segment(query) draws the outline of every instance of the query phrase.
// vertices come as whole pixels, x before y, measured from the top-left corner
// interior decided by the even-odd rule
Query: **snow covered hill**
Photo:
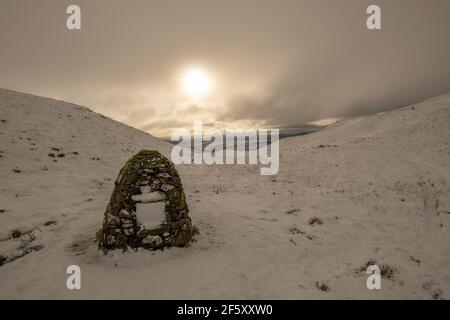
[[[157,149],[167,156],[172,146],[147,134],[73,104],[0,89],[0,265],[0,298],[57,298],[70,299],[93,298],[281,298],[291,299],[312,298],[362,298],[366,299],[399,298],[437,299],[450,297],[450,95],[433,98],[422,103],[379,114],[341,121],[321,131],[280,141],[280,173],[275,176],[259,176],[259,167],[247,165],[208,166],[204,165],[187,165],[178,167],[186,193],[191,217],[201,232],[193,246],[154,252],[143,251],[111,252],[105,255],[96,248],[95,233],[99,227],[119,169],[131,155],[144,148]],[[382,267],[382,290],[367,290],[365,267],[375,263]],[[70,291],[66,287],[66,268],[74,263],[82,269],[82,289]]]

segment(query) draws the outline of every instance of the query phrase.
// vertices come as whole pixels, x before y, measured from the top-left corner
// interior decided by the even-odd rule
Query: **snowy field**
[[[369,116],[344,120],[309,135],[288,138],[280,140],[280,172],[275,176],[260,176],[258,166],[242,165],[217,166],[189,165],[177,167],[185,189],[192,220],[201,232],[191,246],[155,252],[114,251],[105,255],[96,248],[95,233],[100,227],[116,176],[126,160],[141,149],[156,149],[168,156],[173,146],[145,133],[73,104],[0,89],[0,265],[0,299],[79,299],[126,298],[149,299],[177,298],[313,299],[449,299],[450,292],[450,94],[434,98],[415,105]],[[367,290],[365,266],[375,262],[383,268],[382,290]],[[82,289],[70,291],[66,287],[66,267],[73,264],[81,266]]]

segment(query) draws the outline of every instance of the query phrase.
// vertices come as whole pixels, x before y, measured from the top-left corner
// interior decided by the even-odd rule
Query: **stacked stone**
[[[129,159],[118,175],[110,201],[106,209],[102,228],[97,234],[100,249],[104,251],[117,248],[124,249],[128,247],[137,248],[141,247],[152,250],[160,249],[173,246],[187,246],[192,240],[192,228],[191,221],[188,215],[189,210],[187,205],[185,196],[179,176],[173,164],[157,151],[143,150]]]

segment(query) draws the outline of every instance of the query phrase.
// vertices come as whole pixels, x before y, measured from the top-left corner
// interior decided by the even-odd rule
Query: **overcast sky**
[[[222,128],[232,126],[281,126],[302,124],[318,120],[365,114],[410,104],[432,96],[450,92],[450,0],[405,0],[375,1],[353,0],[203,0],[129,0],[125,1],[105,0],[68,1],[60,0],[0,0],[0,87],[52,97],[80,104],[118,120],[160,136],[169,135],[172,128],[184,127],[192,128],[194,119]],[[185,72],[196,66],[201,67],[211,80],[212,90],[200,99],[191,97],[182,90],[181,81]],[[382,30],[371,31],[366,28],[366,9],[369,4],[379,4],[382,11]],[[81,8],[82,30],[71,31],[66,28],[66,6],[77,3]]]

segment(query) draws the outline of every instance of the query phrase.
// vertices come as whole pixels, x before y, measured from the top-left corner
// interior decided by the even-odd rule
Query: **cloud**
[[[140,127],[140,129],[144,130],[144,131],[157,129],[162,128],[170,130],[172,129],[181,128],[192,125],[193,124],[187,121],[182,121],[175,119],[167,119],[165,120],[158,120],[152,121]]]
[[[48,2],[4,0],[0,2],[0,71],[0,86],[65,100],[84,105],[115,119],[156,134],[167,132],[171,127],[192,126],[194,119],[223,128],[240,122],[279,126],[294,125],[324,119],[366,114],[412,103],[436,95],[450,92],[450,43],[447,38],[450,27],[450,0],[415,0],[377,1],[382,10],[382,31],[368,31],[365,23],[368,0],[280,0],[218,1],[198,0],[173,2],[167,1],[134,1],[130,3],[116,0],[79,1],[82,11],[82,31],[69,32],[64,25],[65,2]],[[214,78],[214,92],[208,101],[195,105],[178,92],[180,72],[194,65],[205,66]]]
[[[414,103],[432,96],[450,92],[450,42],[445,40],[445,29],[450,30],[450,2],[435,1],[427,3],[410,1],[408,12],[404,12],[399,2],[381,2],[385,29],[378,31],[369,31],[361,25],[361,21],[354,21],[355,8],[364,9],[364,3],[350,7],[345,5],[346,11],[340,10],[337,4],[336,16],[341,24],[330,30],[330,23],[326,22],[312,29],[306,42],[299,37],[299,43],[290,45],[290,56],[285,57],[284,67],[275,72],[268,72],[272,78],[262,87],[250,93],[233,95],[226,103],[227,108],[217,113],[218,119],[228,121],[257,120],[270,125],[287,125],[300,124],[330,118],[357,116],[395,108]]]

